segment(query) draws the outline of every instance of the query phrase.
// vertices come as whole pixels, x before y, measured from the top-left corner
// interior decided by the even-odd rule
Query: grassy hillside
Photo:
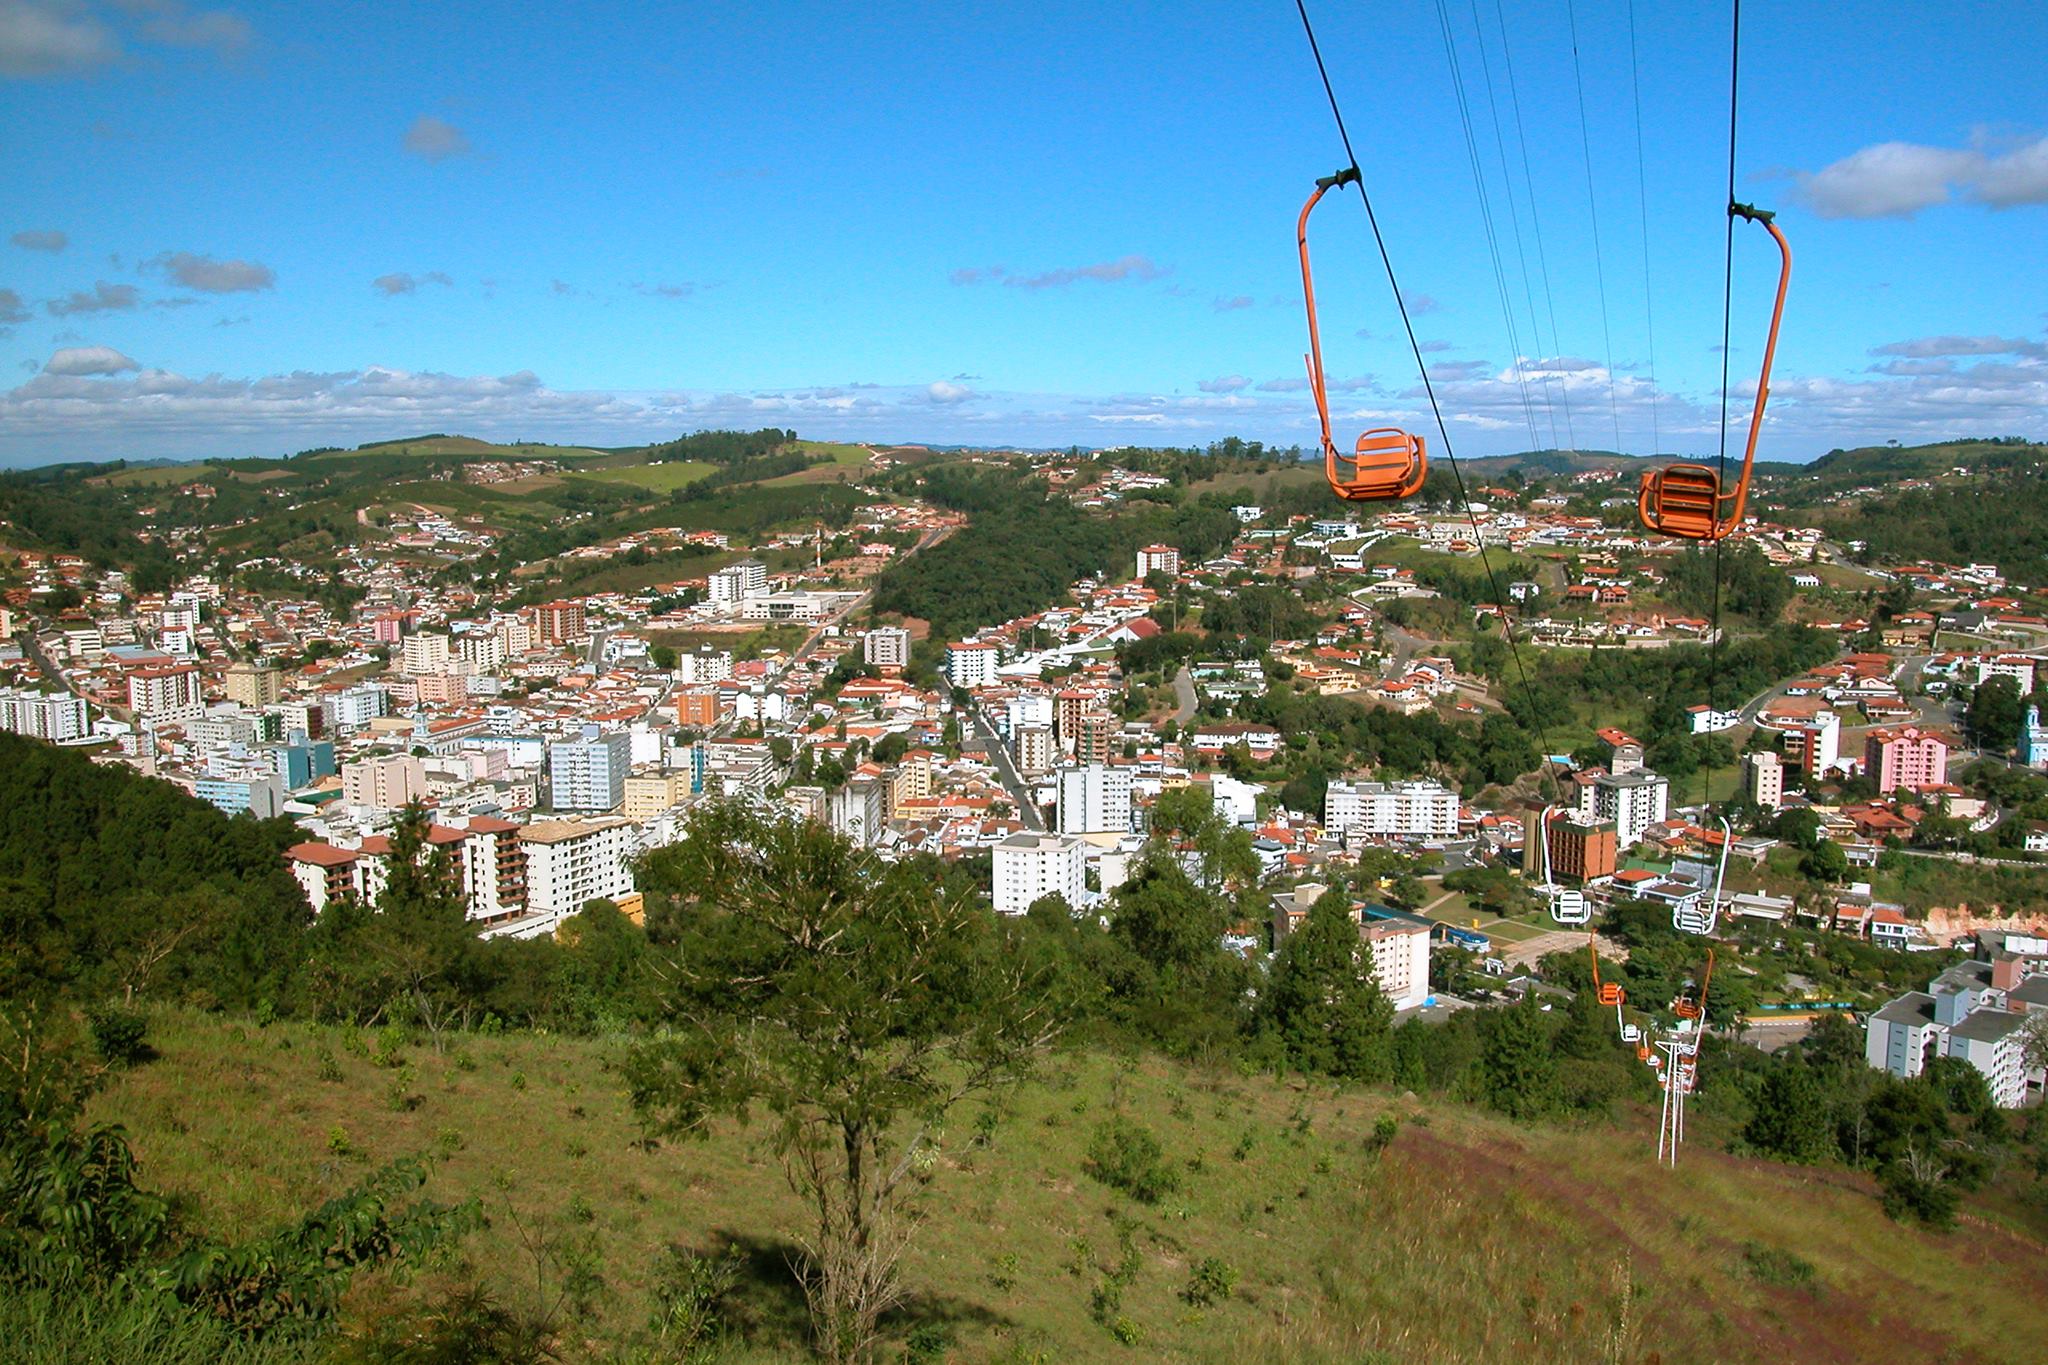
[[[1645,1114],[1610,1129],[1519,1128],[1456,1106],[1098,1055],[1061,1059],[985,1120],[963,1113],[926,1192],[927,1223],[906,1268],[917,1295],[894,1326],[925,1361],[1141,1361],[2023,1360],[2034,1355],[2048,1273],[2037,1242],[1975,1218],[1946,1238],[1886,1221],[1862,1176],[1735,1159],[1717,1151],[1711,1116],[1703,1116],[1675,1174],[1653,1166]],[[453,1276],[478,1277],[505,1303],[531,1306],[560,1292],[567,1268],[582,1265],[592,1310],[564,1333],[564,1355],[603,1358],[632,1343],[647,1319],[655,1259],[665,1245],[740,1248],[745,1267],[730,1316],[738,1336],[720,1360],[799,1359],[805,1315],[785,1258],[803,1217],[757,1127],[681,1148],[640,1146],[603,1043],[533,1035],[466,1038],[446,1056],[402,1046],[381,1062],[370,1036],[297,1023],[255,1027],[173,1010],[153,1017],[158,1058],[119,1076],[92,1114],[128,1125],[149,1186],[174,1192],[199,1225],[230,1234],[260,1230],[346,1186],[373,1163],[409,1151],[439,1155],[430,1195],[482,1195],[490,1224],[463,1243],[460,1264],[407,1286],[366,1280],[348,1303],[353,1331]],[[1152,1128],[1182,1186],[1150,1207],[1116,1194],[1085,1173],[1094,1127],[1119,1111]],[[1207,1259],[1235,1288],[1205,1307],[1182,1294]],[[1127,1277],[1115,1309],[1091,1316],[1091,1296]],[[1381,1152],[1374,1125],[1400,1121]]]

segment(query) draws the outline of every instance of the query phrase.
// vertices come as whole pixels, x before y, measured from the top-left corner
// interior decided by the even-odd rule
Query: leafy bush
[[[1148,1205],[1179,1188],[1179,1175],[1163,1163],[1163,1147],[1147,1127],[1120,1115],[1096,1126],[1087,1149],[1087,1170],[1095,1179]]]
[[[1815,1284],[1818,1269],[1812,1263],[1793,1252],[1746,1240],[1742,1245],[1743,1267],[1750,1276],[1760,1282],[1786,1288],[1807,1288]]]
[[[1238,1280],[1238,1272],[1234,1266],[1216,1257],[1206,1257],[1196,1267],[1189,1281],[1179,1293],[1183,1301],[1195,1307],[1207,1307],[1230,1298]]]
[[[87,1016],[94,1050],[102,1060],[113,1066],[128,1066],[144,1060],[151,1053],[146,1041],[148,1018],[140,1011],[109,1004],[93,1010]]]

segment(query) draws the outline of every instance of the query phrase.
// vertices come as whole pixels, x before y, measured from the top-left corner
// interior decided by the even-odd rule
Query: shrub
[[[1146,1126],[1118,1115],[1096,1126],[1087,1151],[1087,1170],[1095,1179],[1148,1205],[1179,1188],[1179,1175],[1164,1163],[1162,1146]]]
[[[88,1021],[94,1050],[103,1061],[115,1066],[128,1066],[145,1059],[151,1053],[146,1042],[147,1018],[142,1012],[109,1004],[89,1012]]]
[[[1196,1307],[1207,1307],[1231,1297],[1238,1279],[1238,1273],[1234,1266],[1216,1257],[1206,1257],[1198,1264],[1189,1281],[1179,1293],[1184,1302]]]
[[[1789,1288],[1806,1288],[1814,1285],[1817,1275],[1817,1267],[1796,1253],[1746,1240],[1742,1245],[1743,1267],[1751,1277],[1763,1283]]]

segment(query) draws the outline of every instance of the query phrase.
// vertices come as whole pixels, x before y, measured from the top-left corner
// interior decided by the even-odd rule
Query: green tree
[[[1800,1163],[1820,1162],[1834,1150],[1834,1124],[1823,1091],[1806,1064],[1794,1061],[1781,1063],[1769,1072],[1758,1092],[1743,1138],[1754,1148],[1784,1160]]]
[[[1986,680],[1975,689],[1966,712],[1965,723],[1974,741],[1984,749],[2002,752],[2016,745],[2023,717],[2023,704],[2016,679],[2001,674]]]
[[[1517,1119],[1533,1119],[1553,1112],[1559,1103],[1560,1091],[1556,1056],[1533,990],[1513,1007],[1492,1011],[1486,1022],[1480,1075],[1482,1095],[1489,1107]]]
[[[1285,940],[1276,956],[1264,1004],[1265,1019],[1276,1032],[1291,1064],[1304,1070],[1366,1082],[1381,1082],[1390,1076],[1392,1007],[1373,976],[1371,960],[1345,894],[1331,889],[1312,905],[1307,920]]]
[[[965,899],[943,896],[922,872],[885,864],[820,825],[719,803],[698,808],[682,841],[649,857],[641,879],[678,902],[678,935],[668,972],[670,1029],[633,1049],[623,1069],[632,1101],[652,1133],[702,1137],[721,1119],[767,1114],[771,1144],[812,1217],[804,1248],[804,1281],[819,1350],[831,1362],[866,1360],[873,1354],[880,1316],[902,1299],[900,1260],[918,1224],[906,1206],[935,1172],[937,1134],[959,1101],[1017,1077],[1050,1042],[1064,1013],[1045,974],[1013,949],[1004,930]]]

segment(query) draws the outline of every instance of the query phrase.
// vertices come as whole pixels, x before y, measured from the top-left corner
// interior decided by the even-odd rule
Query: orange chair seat
[[[1675,464],[1660,470],[1644,473],[1640,501],[1644,522],[1663,534],[1692,539],[1715,539],[1721,533],[1721,508],[1723,497],[1719,475],[1713,467],[1699,464]]]
[[[1616,984],[1604,983],[1600,986],[1598,995],[1599,1003],[1604,1007],[1616,1007],[1622,1004],[1625,998],[1623,988]]]
[[[1326,476],[1333,491],[1342,499],[1356,501],[1407,498],[1420,490],[1426,476],[1427,460],[1425,439],[1395,428],[1370,430],[1359,437],[1352,456],[1340,457],[1333,444],[1326,445]]]

